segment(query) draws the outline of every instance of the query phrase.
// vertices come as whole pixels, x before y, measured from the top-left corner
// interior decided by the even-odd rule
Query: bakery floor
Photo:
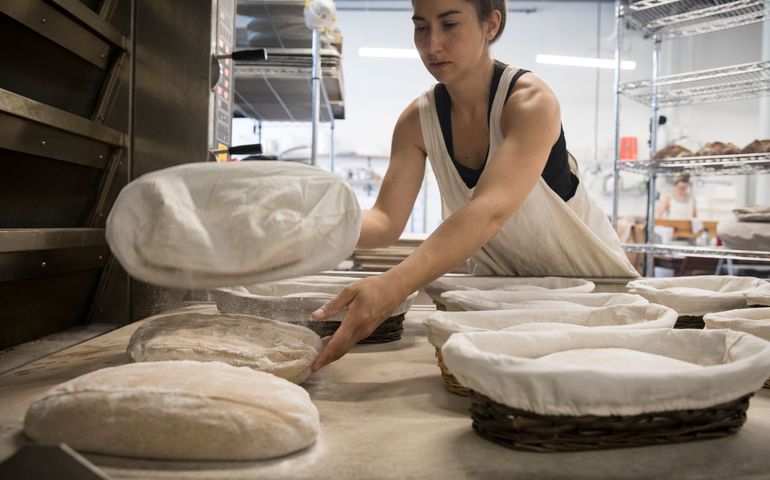
[[[403,339],[389,344],[359,346],[339,361],[315,374],[305,385],[321,414],[322,431],[316,444],[303,452],[271,461],[227,463],[215,462],[166,462],[86,455],[96,466],[114,479],[368,479],[449,478],[518,479],[766,479],[770,477],[770,390],[764,389],[752,398],[747,422],[737,434],[721,439],[650,447],[575,453],[530,453],[506,449],[484,440],[472,431],[467,399],[445,392],[432,346],[428,343],[422,321],[433,309],[419,304],[407,314]],[[0,462],[27,442],[21,430],[25,411],[34,398],[55,385],[100,368],[126,363],[125,347],[140,321],[39,360],[0,376]]]

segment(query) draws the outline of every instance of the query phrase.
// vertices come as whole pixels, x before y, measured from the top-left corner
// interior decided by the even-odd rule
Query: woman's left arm
[[[334,299],[313,315],[316,320],[330,318],[345,307],[349,309],[341,325],[314,364],[314,371],[341,357],[360,340],[366,337],[411,293],[465,261],[491,239],[521,205],[539,180],[550,152],[560,134],[560,113],[558,101],[547,86],[533,75],[521,78],[518,87],[508,100],[504,109],[501,124],[504,140],[486,166],[470,202],[445,220],[427,240],[399,265],[378,276],[369,277],[348,286]]]

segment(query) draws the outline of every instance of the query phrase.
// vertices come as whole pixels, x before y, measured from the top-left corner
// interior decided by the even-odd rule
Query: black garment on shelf
[[[542,177],[550,188],[565,202],[574,196],[580,180],[571,171],[569,165],[569,155],[567,151],[565,135],[562,127],[558,140],[553,146],[546,164],[542,173]],[[451,99],[445,84],[437,84],[434,89],[435,100],[439,121],[447,151],[455,167],[468,188],[475,187],[484,169],[473,169],[459,163],[454,156],[453,140],[451,122]],[[491,116],[491,112],[497,90],[504,71],[507,65],[496,61],[490,90],[488,112],[488,125]],[[506,101],[514,90],[516,83],[521,76],[530,71],[521,69],[513,76],[506,95]]]

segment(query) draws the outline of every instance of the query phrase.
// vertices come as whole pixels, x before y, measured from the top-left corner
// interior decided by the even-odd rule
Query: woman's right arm
[[[426,156],[420,125],[418,101],[414,100],[402,113],[394,129],[389,166],[373,209],[364,211],[361,232],[357,247],[365,249],[388,247],[398,239],[406,224],[420,190],[425,172],[425,160]]]
[[[671,199],[671,196],[668,194],[664,194],[657,209],[655,218],[662,219],[666,217]]]

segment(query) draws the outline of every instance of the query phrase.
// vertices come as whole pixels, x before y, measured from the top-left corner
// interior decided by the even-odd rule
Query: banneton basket
[[[544,308],[594,308],[615,305],[648,305],[649,301],[638,295],[622,293],[588,293],[553,291],[542,291],[468,290],[444,292],[440,298],[447,311],[468,311],[491,310]]]
[[[753,308],[749,309],[740,309],[704,315],[704,320],[707,329],[728,329],[748,333],[756,336],[770,342],[770,308]],[[765,384],[765,388],[770,388],[770,378]]]
[[[487,290],[534,291],[553,290],[589,293],[594,290],[595,284],[589,281],[580,279],[553,277],[501,277],[479,276],[445,276],[437,279],[425,286],[425,291],[431,298],[439,310],[446,310],[441,300],[441,294],[448,291],[459,290]]]
[[[766,280],[762,280],[762,283],[756,288],[749,291],[744,294],[746,298],[747,302],[750,307],[770,307],[770,281]]]
[[[675,328],[704,328],[703,318],[705,314],[747,307],[748,303],[746,295],[765,285],[765,281],[752,277],[724,276],[691,276],[689,277],[659,278],[647,278],[630,281],[627,285],[629,292],[643,296],[653,303],[661,304],[676,310],[680,316]]]
[[[473,390],[471,414],[474,430],[482,437],[509,448],[542,452],[591,450],[664,444],[723,437],[737,431],[745,423],[749,397],[764,385],[770,365],[770,343],[746,333],[721,330],[638,329],[634,330],[577,329],[562,331],[514,332],[509,331],[457,333],[442,348],[443,360],[462,385]]]
[[[491,311],[457,312],[437,312],[428,317],[425,321],[429,341],[435,348],[438,365],[447,390],[453,393],[465,396],[469,395],[469,390],[460,384],[443,361],[441,349],[451,335],[457,333],[479,331],[524,331],[581,329],[596,327],[601,327],[612,330],[617,329],[634,329],[671,328],[676,322],[676,312],[663,306],[662,305],[618,305],[592,309],[570,309],[503,310]]]
[[[359,279],[351,277],[312,276],[276,282],[265,283],[244,287],[222,288],[210,291],[220,313],[236,313],[259,316],[303,326],[312,330],[322,337],[334,334],[346,313],[344,309],[329,320],[314,321],[309,318],[313,312],[335,297],[344,287]],[[385,343],[399,340],[403,333],[403,321],[417,294],[413,293],[369,336],[359,342],[360,344]]]

